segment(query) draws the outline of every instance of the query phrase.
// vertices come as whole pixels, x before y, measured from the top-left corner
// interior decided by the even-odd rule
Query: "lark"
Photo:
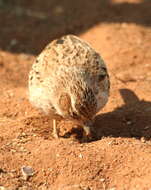
[[[45,48],[40,54],[35,61],[29,74],[29,99],[32,104],[36,107],[43,110],[44,113],[48,114],[52,112],[59,115],[63,118],[71,120],[76,120],[83,129],[83,136],[90,137],[92,132],[91,128],[91,124],[96,114],[104,107],[108,100],[110,84],[109,77],[105,63],[101,57],[88,43],[74,35],[67,35],[55,40],[48,44]],[[59,133],[56,125],[56,121],[54,118],[53,123],[53,131],[54,137],[59,138]]]

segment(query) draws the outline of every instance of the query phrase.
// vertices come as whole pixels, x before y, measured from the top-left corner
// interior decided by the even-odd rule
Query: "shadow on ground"
[[[151,0],[145,0],[140,3],[114,3],[110,0],[78,0],[74,1],[68,0],[47,0],[43,1],[37,0],[28,1],[24,0],[0,0],[0,31],[1,35],[0,42],[0,49],[7,50],[13,52],[21,52],[35,54],[39,53],[43,49],[45,45],[53,39],[65,34],[78,34],[101,22],[112,23],[124,23],[122,22],[139,24],[140,25],[151,26]]]
[[[139,99],[135,93],[129,89],[120,89],[120,93],[125,103],[123,106],[117,108],[112,112],[107,113],[98,115],[96,118],[94,126],[95,126],[95,130],[97,134],[98,138],[100,138],[103,136],[108,137],[106,136],[121,137],[132,137],[139,138],[144,137],[148,140],[151,136],[151,119],[150,115],[151,111],[151,102],[148,102],[143,100],[139,100]]]
[[[143,100],[139,100],[136,94],[132,91],[128,89],[120,89],[121,96],[123,97],[125,104],[122,106],[115,109],[114,111],[98,115],[95,119],[94,125],[93,126],[94,136],[93,140],[98,140],[102,138],[103,137],[125,137],[132,138],[132,137],[140,139],[142,137],[144,137],[148,141],[151,137],[151,119],[150,115],[151,109],[151,102],[148,102]],[[29,130],[35,133],[36,133],[46,139],[52,139],[52,120],[53,116],[48,116],[40,115],[36,117],[30,117],[23,120],[25,127],[26,130]],[[64,125],[60,125],[59,123],[62,138],[69,138],[73,137],[79,139],[81,142],[83,130],[82,132],[82,129],[74,128],[73,129],[73,124],[71,125],[70,121],[64,121]],[[58,121],[60,120],[58,116]]]

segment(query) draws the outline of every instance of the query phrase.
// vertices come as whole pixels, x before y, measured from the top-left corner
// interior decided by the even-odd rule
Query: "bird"
[[[42,110],[45,114],[49,115],[50,111],[60,116],[65,119],[76,120],[80,126],[83,130],[83,136],[89,139],[92,135],[92,129],[91,129],[94,118],[99,111],[104,107],[108,100],[109,95],[110,83],[108,71],[105,63],[100,55],[89,43],[78,37],[74,35],[69,34],[61,37],[50,42],[38,56],[35,60],[29,73],[28,90],[29,88],[29,100],[32,105]],[[53,119],[53,135],[55,138],[59,138],[59,133],[57,128],[56,119]]]

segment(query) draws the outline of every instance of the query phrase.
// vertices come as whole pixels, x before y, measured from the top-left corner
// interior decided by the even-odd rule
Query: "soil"
[[[43,1],[39,0],[33,0],[29,1],[25,0],[0,0],[0,110],[0,189],[3,190],[151,190],[151,10],[151,2],[147,0],[78,0],[74,1],[68,0],[47,0]],[[58,123],[62,137],[58,139],[54,139],[52,135],[52,120],[53,116],[46,116],[39,111],[32,107],[28,100],[28,73],[35,58],[47,44],[53,39],[69,33],[75,34],[87,41],[101,54],[107,65],[109,71],[111,83],[110,97],[108,102],[104,109],[96,116],[94,124],[95,138],[90,142],[81,142],[81,131],[77,129],[72,130],[73,127],[71,122],[58,119]],[[33,176],[25,179],[21,171],[22,166],[30,166],[34,171]]]

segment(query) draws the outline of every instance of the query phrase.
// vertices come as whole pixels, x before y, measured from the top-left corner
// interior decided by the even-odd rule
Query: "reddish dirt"
[[[69,0],[54,0],[48,1],[34,0],[30,1],[22,0],[0,0],[0,31],[1,35],[0,42],[0,87],[1,91],[0,96],[0,188],[4,187],[8,190],[124,190],[151,190],[151,44],[151,2],[148,0],[80,0],[73,1]],[[27,79],[30,68],[36,56],[50,40],[68,33],[75,34],[89,42],[103,57],[108,67],[111,81],[111,91],[108,103],[95,119],[94,128],[96,135],[93,141],[88,143],[80,143],[81,131],[77,128],[71,134],[72,124],[71,122],[57,120],[64,138],[56,139],[52,137],[52,116],[47,117],[31,106],[28,100]],[[21,171],[21,166],[31,166],[36,173],[26,181],[23,178]]]

